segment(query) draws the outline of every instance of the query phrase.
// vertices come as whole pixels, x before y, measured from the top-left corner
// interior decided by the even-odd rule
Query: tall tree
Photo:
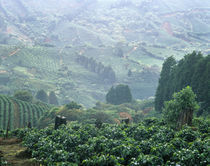
[[[163,64],[162,70],[160,75],[158,87],[155,95],[155,109],[159,111],[161,111],[162,108],[164,104],[164,101],[169,100],[170,97],[167,92],[168,92],[168,88],[170,77],[172,73],[173,68],[176,64],[176,62],[173,56],[171,56],[167,58]]]
[[[189,85],[190,86],[192,86],[192,80],[194,73],[197,69],[198,68],[196,68],[199,61],[203,58],[201,53],[196,53],[195,51],[190,54],[185,55],[183,59],[179,62],[176,68],[176,91],[180,91],[183,88]]]
[[[59,105],[58,100],[54,92],[55,91],[51,91],[49,94],[49,104],[58,105]]]
[[[128,85],[124,85],[120,84],[120,85],[115,86],[117,87],[111,87],[111,88],[108,93],[107,92],[106,99],[107,103],[114,104],[114,105],[118,105],[124,103],[131,102],[132,100],[132,95],[130,91],[130,89]]]
[[[201,106],[199,112],[198,110],[198,115],[201,115],[204,111],[207,115],[208,114],[210,109],[210,99],[209,101],[210,95],[210,55],[204,57],[200,52],[197,53],[195,52],[192,53],[187,55],[176,64],[178,65],[172,65],[172,67],[169,67],[172,63],[171,64],[168,58],[164,63],[160,78],[158,87],[156,92],[155,105],[156,110],[160,110],[163,105],[164,101],[170,100],[174,92],[177,92],[187,86],[191,86],[193,91],[194,91],[197,96],[197,99],[200,105]],[[169,63],[168,65],[165,64]]]
[[[36,95],[36,99],[37,99],[43,102],[48,103],[48,97],[47,93],[43,90],[39,90]]]
[[[173,99],[167,102],[165,102],[165,105],[163,110],[164,116],[164,118],[168,124],[174,126],[179,129],[185,124],[190,125],[192,124],[193,112],[197,110],[199,108],[198,104],[195,99],[196,97],[196,96],[192,90],[192,88],[188,86],[187,87],[183,89],[179,92],[178,93],[174,93],[173,98]]]
[[[205,57],[203,61],[206,62],[201,64],[203,65],[199,67],[203,68],[203,72],[201,72],[199,78],[198,76],[199,81],[198,86],[196,89],[198,93],[198,98],[201,103],[201,108],[203,109],[199,111],[203,111],[200,113],[206,112],[206,114],[209,114],[210,112],[210,55],[206,56],[208,57]]]

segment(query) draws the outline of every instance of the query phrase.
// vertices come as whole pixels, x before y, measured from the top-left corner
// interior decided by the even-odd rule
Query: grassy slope
[[[32,122],[31,123],[32,126],[36,126],[35,121],[37,121],[41,116],[46,111],[50,110],[51,106],[44,104],[34,104],[26,102],[21,101],[9,96],[4,95],[0,95],[0,109],[1,107],[0,114],[0,129],[2,129],[6,130],[9,122],[9,126],[10,130],[13,129],[27,126],[28,122]]]
[[[1,35],[0,40],[5,45],[0,45],[0,54],[1,70],[6,71],[11,80],[6,84],[1,84],[1,92],[6,93],[10,93],[17,89],[30,89],[34,92],[40,89],[45,89],[48,91],[54,90],[59,97],[62,104],[67,100],[74,100],[88,107],[93,106],[97,100],[103,101],[106,93],[111,85],[99,81],[97,75],[88,71],[81,66],[75,63],[76,53],[83,52],[83,56],[92,57],[98,62],[102,62],[106,66],[111,65],[114,70],[117,74],[117,83],[125,83],[130,85],[135,98],[146,98],[154,95],[157,84],[156,78],[152,81],[146,81],[140,73],[154,65],[161,67],[164,58],[173,55],[179,59],[185,54],[189,53],[193,50],[200,50],[204,52],[208,52],[209,44],[208,46],[209,37],[207,34],[209,30],[208,17],[210,13],[208,10],[203,13],[204,8],[210,5],[208,2],[200,3],[196,0],[190,3],[181,1],[177,4],[163,0],[145,3],[141,1],[132,0],[130,5],[126,7],[114,2],[110,5],[108,1],[106,5],[79,3],[73,0],[71,4],[66,0],[62,0],[61,6],[55,8],[55,2],[41,4],[41,1],[25,1],[21,0],[16,3],[11,0],[1,2],[0,6],[3,12],[0,15],[1,26],[0,31]],[[121,47],[124,53],[124,58],[115,56],[115,49]],[[135,73],[133,77],[128,78],[127,73],[129,69]],[[65,71],[61,69],[66,66],[71,74],[67,76]],[[46,47],[46,45],[57,46],[55,47]],[[18,11],[24,10],[22,14]],[[203,32],[202,36],[197,34]],[[199,10],[194,9],[195,5]],[[71,8],[71,12],[69,14],[69,8]],[[193,9],[189,12],[188,8]],[[154,72],[158,73],[159,69]],[[27,45],[23,47],[22,44]]]

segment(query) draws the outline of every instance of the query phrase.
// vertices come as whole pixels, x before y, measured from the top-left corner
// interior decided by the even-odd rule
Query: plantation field
[[[0,92],[4,94],[13,94],[15,90],[23,89],[27,89],[35,93],[42,88],[48,91],[54,90],[61,104],[66,104],[67,101],[72,100],[82,104],[86,107],[92,107],[98,100],[103,102],[105,99],[105,95],[113,83],[104,82],[100,75],[88,70],[76,62],[77,56],[80,52],[83,57],[92,58],[99,64],[100,63],[106,67],[112,67],[116,77],[114,84],[124,83],[129,85],[134,95],[135,98],[143,99],[154,95],[155,88],[157,85],[157,81],[159,73],[159,69],[150,72],[155,74],[155,81],[149,83],[141,78],[141,73],[145,67],[149,67],[156,62],[155,60],[153,64],[152,58],[147,58],[151,63],[147,65],[142,63],[138,63],[137,59],[133,59],[129,55],[128,58],[115,56],[116,48],[109,47],[99,48],[86,47],[62,48],[57,47],[55,48],[39,46],[12,46],[0,45],[0,55],[1,59],[0,74],[0,85],[1,87]],[[128,71],[130,70],[134,71],[140,74],[139,76],[128,77]],[[122,48],[126,51],[125,56],[127,55],[132,47],[127,48]],[[147,55],[142,57],[138,57],[139,61],[146,59]],[[145,93],[139,89],[145,89],[149,93]],[[159,59],[157,63],[162,63]],[[149,75],[145,77],[150,77],[150,73]]]
[[[50,106],[49,106],[45,104],[34,104],[26,102],[10,97],[2,95],[0,95],[0,129],[2,129],[6,130],[9,124],[9,128],[10,130],[18,128],[26,127],[28,125],[29,121],[33,127],[37,126],[37,122],[38,120],[44,113],[45,112],[50,109]]]
[[[186,54],[190,53],[194,50],[198,50],[205,54],[209,54],[209,19],[210,17],[209,2],[200,2],[196,0],[192,2],[188,0],[175,2],[175,0],[171,2],[163,0],[156,2],[143,0],[139,1],[135,0],[130,0],[129,2],[119,1],[89,1],[63,0],[58,7],[55,2],[44,2],[40,1],[32,2],[20,0],[18,2],[10,0],[2,0],[0,4],[0,48],[0,93],[6,94],[10,94],[19,89],[29,89],[34,93],[42,88],[48,91],[54,91],[58,97],[61,104],[65,104],[69,101],[75,101],[89,108],[95,105],[98,100],[104,102],[105,96],[110,87],[117,84],[129,84],[135,99],[144,99],[154,96],[157,87],[160,70],[164,59],[172,55],[179,60]],[[108,83],[100,80],[100,76],[75,62],[78,55],[84,56],[113,69],[117,80],[113,83]],[[131,77],[127,77],[130,70],[133,74]]]
[[[91,165],[95,165],[99,166],[106,165],[128,165],[132,166],[141,165],[192,165],[206,166],[210,161],[208,156],[210,155],[208,147],[209,147],[209,121],[201,119],[194,119],[193,124],[194,127],[184,126],[179,132],[166,126],[164,122],[156,119],[146,119],[140,123],[127,125],[125,124],[117,125],[103,124],[99,129],[93,125],[84,124],[84,125],[73,122],[56,130],[50,127],[40,130],[35,129],[31,130],[19,129],[12,133],[22,138],[24,136],[24,145],[32,151],[32,157],[36,158],[36,160],[45,165],[82,165],[86,166]]]

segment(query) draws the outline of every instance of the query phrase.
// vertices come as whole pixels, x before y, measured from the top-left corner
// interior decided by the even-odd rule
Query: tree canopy
[[[161,111],[164,105],[164,101],[169,101],[172,97],[174,92],[177,92],[181,90],[187,86],[191,86],[193,91],[197,96],[197,100],[201,106],[201,108],[198,113],[199,115],[203,113],[208,114],[209,114],[210,108],[210,55],[206,56],[204,56],[199,52],[193,52],[193,53],[185,55],[185,57],[176,63],[175,59],[172,57],[167,58],[163,64],[163,65],[159,80],[159,84],[156,92],[155,99],[155,108],[157,111]]]
[[[49,94],[49,104],[50,104],[58,105],[58,103],[59,105],[58,100],[54,92],[55,91],[51,91]]]
[[[192,88],[188,86],[187,87],[183,89],[179,92],[178,93],[174,93],[172,100],[165,102],[165,105],[163,111],[164,115],[164,119],[165,119],[167,123],[174,125],[178,128],[182,128],[180,127],[185,124],[190,125],[191,125],[194,111],[198,110],[199,107],[198,104],[195,99],[196,97],[196,96],[192,90]]]
[[[159,84],[157,89],[156,94],[155,106],[156,110],[161,110],[163,106],[164,102],[165,101],[169,99],[169,85],[170,87],[169,83],[169,79],[172,74],[172,70],[173,68],[176,64],[176,62],[173,56],[169,56],[171,57],[167,58],[163,64],[162,70],[160,75]]]
[[[20,90],[16,92],[15,91],[14,97],[17,99],[28,102],[32,102],[33,98],[32,93],[28,91],[24,90]]]
[[[48,103],[48,97],[47,93],[43,90],[39,90],[36,95],[36,99],[37,99],[43,102]]]
[[[117,87],[111,87],[111,88],[108,93],[107,92],[106,99],[107,103],[114,104],[114,105],[118,105],[124,103],[131,102],[132,100],[132,95],[130,89],[128,85],[124,85],[120,84],[120,85],[115,86]]]

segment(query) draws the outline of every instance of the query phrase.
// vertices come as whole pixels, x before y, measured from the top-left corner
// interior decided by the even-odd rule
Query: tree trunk
[[[177,125],[177,129],[181,129],[182,126],[186,124],[190,126],[192,125],[193,111],[194,110],[186,110],[182,112],[181,112],[179,117]]]

